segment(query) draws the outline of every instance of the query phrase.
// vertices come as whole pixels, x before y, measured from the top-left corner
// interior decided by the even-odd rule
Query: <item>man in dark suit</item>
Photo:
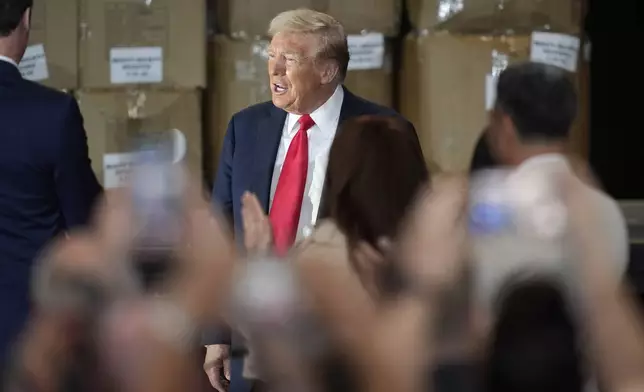
[[[241,213],[241,196],[247,191],[256,194],[272,224],[275,249],[277,253],[286,253],[292,244],[310,233],[318,218],[326,215],[323,195],[328,154],[339,125],[346,119],[362,115],[381,115],[400,116],[394,111],[355,96],[342,85],[350,61],[346,35],[341,24],[328,15],[310,10],[300,9],[282,13],[273,19],[268,32],[272,38],[268,53],[268,67],[272,101],[252,106],[234,115],[228,126],[213,192],[214,203],[231,219],[238,242],[242,243],[243,233]],[[205,368],[214,387],[222,392],[226,389],[221,385],[220,372],[228,363],[230,335],[222,331],[207,337],[208,351]],[[231,391],[241,392],[258,389],[242,379],[242,359],[233,358]],[[233,336],[233,354],[238,340]],[[409,123],[409,131],[415,133],[413,126]]]
[[[83,122],[76,102],[72,96],[23,79],[17,65],[25,52],[29,35],[32,0],[0,0],[0,320],[0,366],[5,365],[11,344],[21,330],[29,312],[29,282],[33,261],[48,241],[59,234],[88,221],[91,209],[101,189],[91,168]]]

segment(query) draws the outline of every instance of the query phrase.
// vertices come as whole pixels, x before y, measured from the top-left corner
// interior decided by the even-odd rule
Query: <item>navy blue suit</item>
[[[29,283],[32,264],[37,255],[49,241],[60,233],[87,222],[95,201],[102,190],[91,168],[83,122],[77,103],[72,96],[23,79],[18,69],[10,62],[0,61],[0,366],[6,360],[10,344],[22,328],[30,310]]]
[[[241,200],[244,192],[249,191],[256,194],[264,210],[268,213],[272,176],[276,157],[287,115],[285,111],[274,106],[272,102],[266,102],[249,107],[234,115],[228,125],[213,191],[213,203],[231,220],[238,243],[242,243],[243,231],[241,213]],[[353,117],[365,115],[401,116],[394,110],[365,100],[354,95],[345,88],[339,123]],[[233,361],[231,392],[248,392],[251,387],[241,379],[241,361]],[[206,336],[205,344],[223,344],[230,343],[231,337],[229,332],[220,330]],[[320,210],[320,218],[326,217],[329,212],[325,209],[324,192]],[[241,342],[235,335],[232,339],[233,349]],[[409,122],[409,131],[415,134],[414,126]]]

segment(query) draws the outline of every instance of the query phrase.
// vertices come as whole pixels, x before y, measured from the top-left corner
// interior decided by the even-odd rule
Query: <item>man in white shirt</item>
[[[311,10],[300,9],[285,12],[275,17],[270,25],[269,34],[272,38],[268,53],[269,57],[268,66],[272,101],[251,106],[234,115],[229,124],[226,134],[213,192],[213,203],[228,216],[233,226],[238,243],[243,243],[243,231],[241,214],[241,198],[248,190],[256,195],[271,220],[276,253],[286,253],[294,242],[310,233],[318,218],[327,216],[324,199],[324,187],[328,153],[335,135],[344,120],[363,115],[400,116],[394,110],[380,106],[355,96],[342,85],[348,69],[349,55],[346,35],[341,24],[331,16]],[[210,345],[205,366],[214,387],[224,391],[219,374],[229,354],[230,335],[226,333],[214,333],[206,337],[205,343]],[[233,360],[231,391],[245,392],[254,387],[243,381],[241,376],[242,362]],[[409,122],[409,132],[416,133]]]
[[[499,165],[514,168],[511,178],[519,182],[523,178],[538,176],[546,180],[556,180],[558,172],[576,170],[567,157],[569,132],[577,115],[577,98],[573,82],[566,71],[555,66],[536,63],[523,63],[511,66],[502,73],[498,81],[496,103],[491,115],[487,138],[493,154]],[[611,235],[610,246],[617,262],[616,269],[621,273],[625,272],[629,258],[628,238],[626,222],[616,201],[602,191],[589,185],[588,188],[603,214],[603,222],[610,230]]]
[[[546,302],[555,318],[547,320],[540,318],[525,331],[515,323],[494,338],[514,339],[511,345],[497,347],[500,351],[514,356],[511,366],[499,360],[495,369],[497,378],[513,379],[517,369],[527,365],[538,370],[519,379],[527,384],[536,373],[540,378],[537,382],[550,381],[556,383],[567,380],[543,375],[556,375],[562,367],[558,352],[529,348],[530,358],[539,355],[544,359],[537,364],[527,361],[526,348],[533,337],[546,337],[544,342],[551,342],[554,336],[558,349],[569,344],[574,337],[566,334],[566,319],[559,316],[540,283],[528,283],[543,279],[554,284],[573,300],[566,304],[576,315],[585,308],[576,306],[584,296],[568,257],[576,257],[573,249],[568,248],[566,233],[567,214],[561,199],[564,180],[577,169],[567,156],[569,132],[577,114],[577,98],[573,82],[566,71],[554,66],[536,63],[523,63],[509,66],[499,77],[495,103],[485,135],[495,166],[508,168],[508,172],[487,173],[488,188],[513,206],[511,219],[501,218],[501,226],[490,226],[491,232],[472,237],[474,261],[474,278],[476,306],[483,335],[503,321],[504,316],[498,314],[499,304],[510,299],[508,288],[525,289],[530,296],[526,307],[535,314],[521,313],[524,321],[539,313],[531,306]],[[590,199],[595,203],[606,238],[606,245],[612,257],[608,258],[616,275],[624,275],[629,258],[628,236],[626,222],[616,201],[595,187],[587,184]],[[481,195],[474,192],[476,200],[482,200]],[[522,340],[515,336],[529,336]],[[564,335],[564,341],[556,341]],[[522,334],[514,336],[515,330]]]

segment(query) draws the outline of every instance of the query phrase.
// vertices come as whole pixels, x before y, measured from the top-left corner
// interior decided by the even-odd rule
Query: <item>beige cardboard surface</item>
[[[407,0],[407,6],[412,24],[417,30],[429,29],[446,30],[451,32],[481,34],[503,33],[510,31],[525,33],[537,29],[545,29],[562,32],[573,33],[579,33],[581,25],[581,0],[430,0]]]
[[[35,0],[32,12],[29,46],[20,65],[23,77],[57,89],[75,89],[78,85],[78,0]]]
[[[209,86],[206,99],[208,122],[204,143],[206,147],[206,170],[212,175],[217,163],[227,125],[233,114],[251,105],[271,100],[271,96],[268,81],[267,54],[268,40],[242,40],[232,39],[223,35],[217,35],[210,45],[211,67],[209,71]],[[345,85],[355,94],[384,105],[391,105],[393,96],[393,74],[391,64],[391,52],[388,45],[382,67],[378,69],[349,71]]]
[[[300,8],[310,8],[330,14],[339,20],[344,26],[348,34],[358,34],[365,30],[383,33],[390,36],[398,34],[401,15],[402,0],[353,0],[349,2],[343,0],[217,0],[217,21],[219,32],[227,34],[240,38],[255,38],[265,36],[270,22],[279,12]]]
[[[413,34],[405,38],[403,67],[400,77],[400,94],[401,112],[415,124],[430,168],[443,171],[468,171],[476,141],[488,121],[489,93],[495,86],[488,83],[491,76],[500,72],[509,64],[530,59],[531,36],[495,37],[467,35],[462,36],[441,33],[417,36]],[[580,90],[580,115],[572,130],[571,141],[576,151],[584,151],[587,122],[580,121],[587,113],[583,106],[584,92]],[[578,84],[581,72],[575,75]]]
[[[133,139],[143,134],[148,137],[163,137],[172,136],[178,144],[183,144],[185,148],[182,161],[196,176],[201,176],[202,162],[201,92],[196,90],[190,91],[178,91],[126,90],[106,92],[81,90],[76,94],[85,122],[85,127],[88,137],[89,152],[93,167],[101,183],[109,187],[105,180],[118,169],[113,169],[111,173],[106,173],[104,169],[105,159],[122,163],[120,170],[125,177],[127,173],[128,156],[120,158],[116,155],[134,151]]]
[[[154,0],[150,1],[134,0],[81,0],[80,14],[82,25],[80,48],[81,87],[86,88],[102,88],[141,85],[151,85],[174,88],[186,88],[205,87],[206,77],[206,9],[205,0]]]

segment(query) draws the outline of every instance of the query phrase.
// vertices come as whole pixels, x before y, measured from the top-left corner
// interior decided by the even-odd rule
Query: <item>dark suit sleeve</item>
[[[225,136],[214,185],[212,195],[212,202],[213,206],[221,211],[226,216],[230,223],[233,223],[233,207],[232,184],[234,144],[235,140],[234,131],[234,117],[229,123]],[[206,345],[221,344],[231,344],[231,330],[226,326],[220,326],[206,330],[202,337],[202,344]]]
[[[217,171],[212,194],[212,203],[224,214],[231,224],[233,224],[233,207],[232,184],[233,160],[235,140],[234,129],[234,117],[229,123],[224,140]]]
[[[91,163],[88,152],[87,136],[84,129],[82,116],[76,101],[71,96],[66,105],[64,119],[59,135],[58,148],[55,164],[55,186],[61,209],[67,229],[87,224],[90,218],[94,205],[102,190],[91,167]]]

